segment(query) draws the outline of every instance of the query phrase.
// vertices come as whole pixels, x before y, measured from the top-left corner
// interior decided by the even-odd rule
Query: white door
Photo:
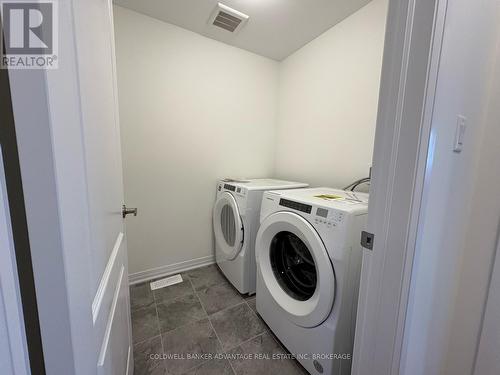
[[[47,374],[124,375],[133,373],[133,359],[126,245],[122,208],[124,204],[114,47],[114,36],[111,0],[57,1],[58,53],[58,68],[53,70],[9,71],[26,205],[29,232]]]
[[[319,235],[309,222],[299,215],[291,212],[278,212],[269,216],[262,222],[256,238],[256,243],[255,247],[258,267],[266,287],[275,301],[281,308],[283,316],[298,325],[305,327],[314,327],[323,322],[331,312],[335,296],[335,274],[328,253]]]
[[[114,36],[111,1],[87,0],[74,2],[74,15],[77,59],[80,88],[80,102],[82,118],[82,139],[84,144],[89,213],[89,225],[91,244],[90,276],[88,286],[92,296],[92,324],[96,345],[94,349],[96,372],[103,375],[120,375],[132,373],[132,348],[128,283],[127,258],[123,219],[121,209],[124,203],[116,80],[114,49]]]

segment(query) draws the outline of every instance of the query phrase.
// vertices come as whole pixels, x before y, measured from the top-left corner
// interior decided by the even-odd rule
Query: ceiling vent
[[[210,23],[215,26],[223,29],[233,33],[239,31],[248,20],[249,16],[227,6],[221,3],[218,3],[215,9],[210,18]]]

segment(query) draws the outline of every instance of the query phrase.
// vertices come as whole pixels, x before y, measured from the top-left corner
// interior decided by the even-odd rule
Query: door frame
[[[500,364],[498,357],[498,352],[500,333],[500,329],[498,323],[498,318],[500,315],[500,225],[499,225],[496,242],[497,245],[493,260],[492,272],[489,281],[488,295],[486,300],[484,313],[482,321],[481,330],[474,364],[473,375],[493,375],[495,370],[499,368]]]
[[[19,258],[16,254],[16,248],[13,230],[5,170],[4,160],[2,154],[2,147],[0,144],[0,328],[4,345],[0,351],[0,362],[5,366],[9,365],[10,369],[15,375],[44,374],[43,357],[39,330],[31,337],[26,334],[28,329],[32,329],[33,321],[27,325],[23,310],[30,308],[33,304],[23,304],[18,268]],[[38,341],[36,347],[31,343],[31,361],[28,339],[34,339]],[[35,322],[38,326],[38,318]]]
[[[2,333],[5,337],[4,344],[9,347],[0,354],[0,363],[9,364],[15,375],[27,375],[31,373],[45,374],[43,353],[32,265],[31,250],[28,235],[22,183],[20,172],[19,159],[9,79],[7,70],[3,69],[0,72],[0,310]],[[2,27],[2,21],[0,18],[0,38],[3,38]]]
[[[399,375],[406,317],[421,204],[423,194],[425,171],[427,165],[432,115],[447,5],[447,0],[434,0],[423,2],[416,0],[389,0],[389,4],[376,131],[367,230],[375,235],[372,251],[364,250],[354,349],[352,375]]]

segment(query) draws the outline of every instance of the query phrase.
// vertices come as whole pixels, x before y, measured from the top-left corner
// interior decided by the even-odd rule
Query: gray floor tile
[[[152,292],[148,291],[149,283],[130,287],[133,323],[135,375],[219,375],[233,375],[233,370],[227,359],[208,359],[207,355],[229,350],[231,354],[285,353],[286,351],[278,342],[255,310],[255,296],[242,296],[229,284],[215,265],[191,271],[183,274],[184,282]],[[230,360],[238,375],[242,374],[307,374],[294,360],[272,360],[240,358]],[[177,355],[179,359],[150,359],[149,354],[162,353],[162,339],[167,356]],[[207,320],[205,311],[214,312]],[[162,335],[160,340],[160,322],[162,326]],[[224,345],[221,349],[219,338]],[[196,294],[192,285],[197,288]]]
[[[216,335],[208,319],[204,319],[199,321],[183,326],[162,335],[163,344],[166,355],[171,357],[166,359],[166,367],[169,374],[182,374],[207,360],[204,356],[217,354],[221,352],[221,348]]]
[[[246,301],[246,302],[252,310],[255,313],[259,320],[264,326],[267,331],[270,332],[270,329],[265,322],[258,312],[256,306],[256,302],[255,298],[247,300]]]
[[[160,335],[153,338],[142,342],[134,346],[134,375],[165,375],[166,371],[164,365],[164,360],[151,358],[151,356],[156,354],[160,357],[163,353]]]
[[[265,331],[265,326],[245,302],[241,304],[219,312],[210,316],[210,319],[216,332],[222,343],[224,350],[228,350],[257,335]]]
[[[256,304],[256,299],[254,295],[253,298],[250,298],[246,300],[247,303],[252,310],[257,313]]]
[[[153,291],[155,299],[157,303],[162,302],[169,301],[179,297],[185,296],[193,293],[194,291],[191,284],[184,273],[183,276],[183,282],[155,290]]]
[[[153,306],[137,310],[132,312],[131,316],[132,318],[132,326],[133,342],[136,343],[151,338],[160,334],[156,308],[157,307]]]
[[[214,359],[208,361],[184,374],[187,375],[234,375],[234,373],[229,362],[225,359]]]
[[[131,309],[136,310],[141,308],[153,306],[154,304],[154,300],[153,293],[150,288],[149,282],[130,286],[130,295]]]
[[[254,294],[246,294],[242,295],[245,300],[252,299],[254,299],[256,296],[255,292]]]
[[[237,375],[273,375],[277,374],[298,375],[303,375],[307,373],[292,359],[286,357],[286,353],[276,341],[267,332],[259,336],[242,344],[229,352],[231,363]]]
[[[214,285],[227,282],[227,281],[221,272],[216,265],[212,265],[185,272],[189,278],[194,286],[195,290],[199,290],[207,288]]]
[[[212,314],[224,309],[238,304],[244,301],[240,295],[237,290],[230,285],[226,283],[221,283],[223,284],[218,284],[199,291],[198,295],[205,309],[208,314]]]
[[[189,294],[189,295],[175,299],[171,301],[158,303],[157,308],[160,327],[160,331],[163,333],[179,327],[186,324],[202,319],[207,317],[207,316],[197,296],[193,294]]]

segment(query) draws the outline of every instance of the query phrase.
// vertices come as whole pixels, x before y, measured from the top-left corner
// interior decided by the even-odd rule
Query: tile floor
[[[303,375],[308,373],[293,359],[268,359],[279,357],[286,352],[256,312],[255,297],[242,296],[231,286],[215,265],[212,265],[183,273],[182,283],[154,291],[150,290],[149,283],[135,285],[130,287],[134,347],[135,375],[258,375],[272,375],[276,374]]]

